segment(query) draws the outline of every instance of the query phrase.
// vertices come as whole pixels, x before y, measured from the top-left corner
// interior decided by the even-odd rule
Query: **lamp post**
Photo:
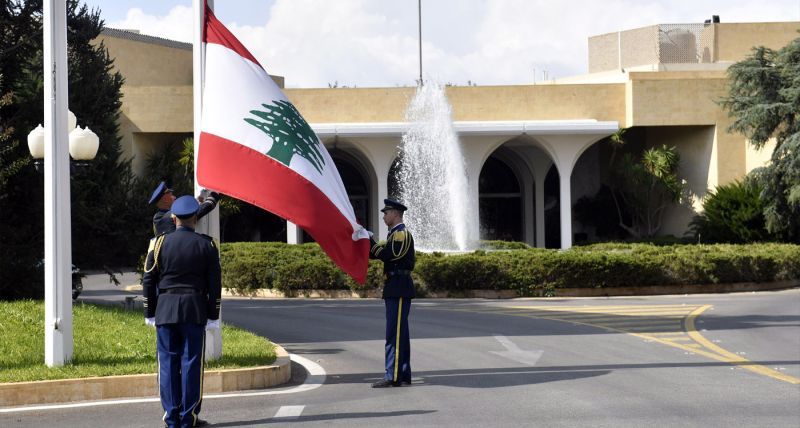
[[[58,0],[44,0],[43,4],[42,23],[43,30],[44,126],[40,132],[35,130],[28,143],[32,153],[48,160],[43,163],[45,204],[44,223],[45,247],[45,364],[49,366],[62,366],[72,359],[73,346],[71,284],[71,229],[69,163],[67,141],[71,126],[67,106],[68,91],[66,2]],[[43,142],[39,146],[41,134]]]
[[[44,127],[40,124],[28,134],[28,147],[37,170],[45,174],[45,361],[48,366],[61,366],[72,360],[73,342],[72,327],[71,274],[72,270],[71,255],[71,234],[69,172],[65,169],[63,144],[54,143],[64,138],[58,138],[57,126]],[[88,128],[76,127],[76,117],[71,111],[67,111],[67,128],[69,144],[69,153],[73,160],[69,166],[86,166],[96,155],[99,145],[99,137]],[[44,122],[58,124],[58,113],[54,114],[46,108],[46,115],[52,120]],[[48,162],[44,162],[46,154],[51,158]]]

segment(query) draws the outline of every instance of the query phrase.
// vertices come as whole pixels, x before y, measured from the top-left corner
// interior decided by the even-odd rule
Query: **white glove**
[[[373,238],[374,234],[372,231],[367,230],[368,233],[370,238]]]
[[[155,322],[155,318],[145,318],[145,325],[156,328],[155,327],[156,325]]]
[[[206,330],[219,330],[220,328],[220,320],[218,319],[214,320],[209,319],[207,322],[206,326]]]

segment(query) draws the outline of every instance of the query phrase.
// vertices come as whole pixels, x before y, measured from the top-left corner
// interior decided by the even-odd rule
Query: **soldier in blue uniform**
[[[172,190],[163,180],[153,192],[149,201],[149,205],[155,204],[157,208],[157,212],[153,215],[153,225],[154,237],[162,234],[171,232],[175,230],[175,223],[172,218],[170,209],[176,198]],[[215,208],[220,199],[220,195],[215,192],[209,192],[207,196],[203,198],[197,215],[201,219]]]
[[[411,275],[415,262],[415,254],[413,237],[403,224],[403,213],[408,209],[402,203],[391,199],[384,199],[383,221],[389,228],[389,233],[386,241],[377,242],[371,237],[370,258],[383,260],[385,280],[382,296],[385,303],[386,313],[385,356],[385,372],[383,380],[373,383],[372,388],[381,388],[411,384],[410,351],[410,342],[408,320],[411,301],[416,295]]]
[[[157,329],[157,354],[159,370],[158,376],[161,401],[165,412],[163,418],[167,427],[189,427],[207,425],[205,421],[198,418],[202,400],[202,380],[204,365],[205,329],[219,329],[219,318],[221,299],[221,270],[218,250],[211,237],[194,232],[199,204],[192,196],[181,196],[172,205],[172,213],[177,224],[175,232],[160,235],[152,239],[144,267],[143,287],[145,322]]]

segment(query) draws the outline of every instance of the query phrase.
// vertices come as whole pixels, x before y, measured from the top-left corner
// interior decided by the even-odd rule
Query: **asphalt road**
[[[775,292],[709,295],[587,299],[441,300],[415,299],[410,314],[413,384],[409,387],[372,390],[368,384],[382,378],[384,311],[381,300],[265,300],[226,299],[223,304],[223,321],[244,327],[283,345],[313,371],[310,376],[301,364],[294,364],[294,378],[289,386],[255,395],[242,394],[205,398],[201,416],[219,427],[258,426],[392,426],[693,427],[800,427],[800,289]],[[0,427],[58,427],[159,426],[161,410],[157,401],[72,408],[43,409],[0,414]]]

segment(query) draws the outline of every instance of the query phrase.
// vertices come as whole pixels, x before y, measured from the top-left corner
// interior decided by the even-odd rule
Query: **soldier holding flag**
[[[383,221],[389,228],[389,233],[386,241],[377,242],[371,237],[370,259],[381,259],[384,263],[385,281],[382,296],[385,302],[386,314],[385,359],[385,372],[383,380],[371,384],[373,388],[381,388],[411,384],[410,351],[410,340],[408,320],[412,300],[415,296],[414,284],[411,275],[415,262],[414,239],[403,223],[403,214],[408,208],[401,203],[391,199],[384,199]]]
[[[166,181],[161,181],[152,194],[148,204],[157,206],[157,211],[152,218],[154,235],[155,236],[174,231],[176,227],[170,211],[173,203],[177,199],[172,190],[168,185]],[[204,189],[202,195],[208,195],[198,199],[200,206],[198,213],[198,219],[203,217],[212,211],[217,205],[221,195],[215,192],[210,192]]]

